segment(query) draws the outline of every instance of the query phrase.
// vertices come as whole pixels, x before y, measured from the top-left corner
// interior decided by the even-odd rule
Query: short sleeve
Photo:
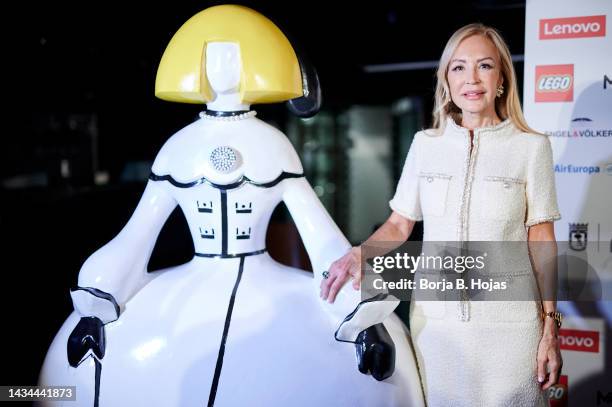
[[[395,195],[389,203],[390,208],[404,217],[414,221],[420,221],[423,219],[421,210],[418,186],[418,164],[419,150],[418,145],[419,133],[417,133],[414,138],[408,152],[403,168],[401,176],[396,189]]]
[[[558,207],[554,173],[552,149],[550,141],[547,136],[532,136],[541,138],[529,154],[526,184],[526,189],[527,209],[525,226],[529,227],[539,223],[559,220],[561,217]]]

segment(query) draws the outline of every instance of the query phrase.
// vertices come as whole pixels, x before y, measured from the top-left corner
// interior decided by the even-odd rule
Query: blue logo
[[[599,166],[578,166],[570,164],[556,164],[554,169],[557,173],[580,174],[586,174],[590,175],[595,173],[599,173],[601,170]],[[606,167],[606,172],[612,171],[612,164],[611,164]]]

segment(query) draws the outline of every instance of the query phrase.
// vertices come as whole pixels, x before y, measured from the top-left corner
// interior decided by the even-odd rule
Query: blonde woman
[[[390,202],[392,213],[388,219],[364,244],[394,241],[401,243],[408,239],[416,221],[424,221],[424,241],[521,241],[532,247],[534,242],[549,242],[547,255],[554,257],[556,247],[553,222],[560,219],[556,198],[551,146],[548,138],[531,130],[523,117],[518,96],[516,79],[507,45],[495,30],[480,24],[470,24],[453,33],[444,50],[438,67],[433,129],[417,133],[411,147],[394,197]],[[426,400],[429,406],[545,406],[545,390],[557,383],[562,365],[558,339],[560,314],[556,313],[554,299],[546,294],[530,301],[479,301],[443,302],[410,301],[410,326]],[[321,296],[332,303],[339,287],[352,276],[354,288],[359,288],[361,251],[361,245],[333,263],[329,277],[321,283]],[[531,250],[531,257],[526,253],[528,267],[540,283],[545,272]]]

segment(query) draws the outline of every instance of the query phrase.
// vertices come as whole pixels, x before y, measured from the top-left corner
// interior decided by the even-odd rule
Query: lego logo
[[[544,75],[540,77],[538,84],[538,91],[544,92],[557,91],[566,91],[570,89],[572,84],[572,77],[569,75]]]
[[[601,37],[605,36],[606,18],[605,14],[597,16],[590,16],[550,19],[544,19],[540,20],[539,34],[539,38],[543,40],[552,39]]]
[[[574,64],[567,64],[565,65],[552,65],[536,66],[535,79],[535,102],[565,102],[573,100]]]

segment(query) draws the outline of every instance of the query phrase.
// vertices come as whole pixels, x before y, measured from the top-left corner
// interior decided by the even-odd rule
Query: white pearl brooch
[[[214,148],[210,155],[209,160],[213,168],[217,171],[223,173],[229,173],[233,171],[239,167],[241,163],[240,153],[236,150],[231,147],[227,146],[222,146]]]
[[[256,116],[257,112],[253,110],[242,113],[235,114],[231,114],[235,112],[222,112],[227,114],[218,115],[208,114],[206,110],[199,113],[199,117],[205,119],[219,121],[227,121],[227,122],[244,120]]]

